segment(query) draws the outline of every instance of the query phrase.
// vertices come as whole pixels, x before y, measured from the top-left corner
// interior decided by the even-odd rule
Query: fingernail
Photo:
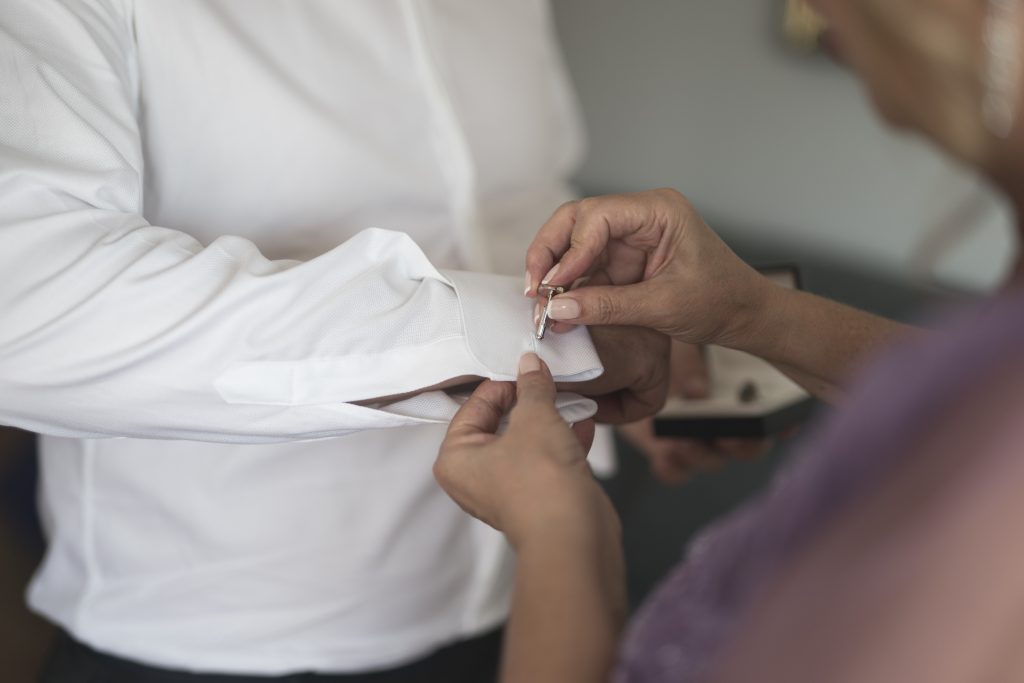
[[[529,296],[531,292],[532,288],[532,282],[530,274],[526,272],[525,277],[525,283],[524,296]]]
[[[520,375],[524,375],[533,372],[538,372],[541,368],[541,362],[538,356],[534,353],[528,352],[521,357],[519,362],[518,373]]]
[[[552,300],[550,304],[549,313],[550,318],[556,320],[573,320],[579,317],[581,310],[579,303],[575,299],[559,297]]]
[[[538,302],[534,304],[533,311],[533,318],[534,326],[537,326],[539,324],[542,312],[542,305]]]
[[[557,264],[550,269],[546,275],[542,279],[542,284],[549,284],[552,280],[556,274],[561,264]]]

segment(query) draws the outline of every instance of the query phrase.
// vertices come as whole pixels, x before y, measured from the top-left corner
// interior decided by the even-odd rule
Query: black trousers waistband
[[[492,683],[496,682],[501,646],[502,634],[501,629],[450,645],[422,659],[395,669],[359,674],[328,674],[302,673],[276,677],[193,673],[152,667],[99,652],[77,641],[66,633],[59,634],[40,678],[41,683],[326,683]]]

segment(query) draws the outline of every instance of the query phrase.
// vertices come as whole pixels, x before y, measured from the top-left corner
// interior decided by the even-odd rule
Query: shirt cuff
[[[517,377],[518,362],[523,353],[535,351],[546,363],[557,382],[587,381],[601,375],[604,369],[585,327],[537,340],[534,335],[533,300],[522,296],[521,281],[513,277],[457,271],[435,271],[437,277],[426,276],[416,288],[429,292],[428,307],[405,308],[400,322],[407,325],[435,325],[445,333],[413,345],[404,345],[394,339],[381,339],[370,348],[361,347],[323,357],[286,361],[265,360],[236,365],[218,378],[217,389],[225,402],[311,408],[368,401],[384,396],[408,394],[456,377],[473,376],[508,382]],[[427,392],[416,397],[373,409],[361,408],[357,429],[418,424],[448,422],[463,400],[441,392]],[[592,401],[571,394],[559,395],[558,408],[568,423],[592,417],[597,407]],[[435,315],[457,320],[430,321]]]
[[[603,367],[586,328],[581,325],[565,333],[549,334],[542,340],[536,340],[533,318],[534,299],[523,297],[520,279],[498,275],[448,270],[441,272],[454,287],[460,304],[467,353],[479,364],[481,375],[493,380],[512,380],[516,379],[519,359],[526,352],[535,352],[548,366],[557,382],[587,381],[603,374]]]

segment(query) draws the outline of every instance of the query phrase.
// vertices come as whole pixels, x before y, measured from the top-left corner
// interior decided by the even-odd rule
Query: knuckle
[[[584,249],[587,243],[586,235],[580,232],[574,232],[570,237],[570,248],[573,249],[580,250]]]
[[[570,213],[576,211],[580,203],[580,200],[570,200],[563,203],[556,209],[555,214],[561,214]]]
[[[549,392],[549,381],[545,378],[541,372],[535,372],[522,378],[519,390],[517,406],[522,405],[526,406],[539,404],[546,398]]]
[[[540,404],[531,402],[518,405],[509,415],[509,426],[505,433],[518,440],[534,438],[538,431],[538,417],[544,412]]]
[[[666,203],[670,205],[680,206],[688,210],[693,208],[688,198],[681,192],[675,188],[665,187],[656,191],[657,195]]]
[[[578,213],[588,213],[596,209],[600,202],[600,199],[593,197],[588,197],[576,201],[576,205]]]
[[[595,298],[593,302],[593,313],[595,317],[602,321],[609,321],[618,318],[618,314],[620,308],[617,302],[609,296],[604,295]]]
[[[579,200],[570,200],[560,205],[552,214],[544,226],[545,229],[562,230],[566,225],[570,225],[575,222],[575,218],[578,213],[579,207]]]

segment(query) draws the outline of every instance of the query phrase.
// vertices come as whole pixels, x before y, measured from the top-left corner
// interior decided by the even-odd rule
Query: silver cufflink
[[[538,288],[538,294],[543,295],[546,293],[546,303],[543,309],[537,324],[536,335],[536,339],[542,340],[546,334],[548,326],[550,322],[550,310],[551,302],[554,296],[562,294],[566,292],[566,288],[542,283]]]

